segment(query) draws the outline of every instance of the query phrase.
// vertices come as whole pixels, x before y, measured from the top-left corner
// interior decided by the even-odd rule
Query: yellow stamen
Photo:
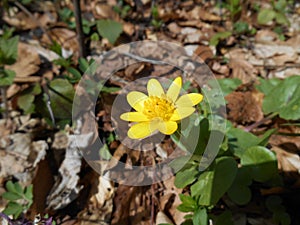
[[[171,117],[173,114],[175,110],[175,107],[172,101],[171,101],[165,96],[157,97],[159,96],[149,96],[149,97],[144,103],[144,107],[143,114],[147,116],[149,120],[156,118],[159,118],[165,121],[168,121]]]

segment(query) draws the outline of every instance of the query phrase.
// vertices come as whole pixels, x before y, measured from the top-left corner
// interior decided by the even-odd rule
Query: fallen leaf
[[[225,98],[228,103],[227,102],[228,114],[228,119],[229,119],[238,123],[242,123],[242,124],[246,123],[255,122],[261,120],[263,117],[263,113],[261,107],[258,103],[254,98],[251,92],[247,91],[249,92],[234,92],[226,96]]]
[[[20,42],[19,41],[18,50],[18,56],[17,61],[13,65],[7,66],[7,70],[8,69],[15,71],[16,75],[16,79],[20,78],[21,79],[27,79],[25,78],[35,73],[39,70],[40,62],[41,64],[40,58],[37,52],[33,50],[32,46],[31,45]]]

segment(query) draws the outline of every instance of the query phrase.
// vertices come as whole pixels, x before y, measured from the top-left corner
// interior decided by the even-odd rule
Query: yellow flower
[[[178,126],[177,122],[191,115],[195,110],[194,106],[201,102],[203,98],[202,94],[194,93],[186,94],[182,96],[178,97],[181,89],[182,83],[181,77],[177,77],[170,86],[166,94],[157,79],[150,79],[147,84],[148,96],[142,92],[134,91],[128,93],[127,100],[131,107],[137,111],[124,113],[120,117],[122,120],[136,122],[128,131],[128,137],[135,139],[140,139],[151,135],[157,130],[166,135],[172,134],[177,130]]]

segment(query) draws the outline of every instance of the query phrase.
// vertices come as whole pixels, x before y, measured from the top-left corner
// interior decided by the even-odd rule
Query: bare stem
[[[81,11],[80,4],[80,0],[73,0],[74,8],[75,17],[76,23],[76,29],[78,42],[79,48],[79,56],[81,57],[85,57],[86,55],[84,44],[84,37],[82,25]]]
[[[8,106],[6,94],[7,87],[1,87],[1,96],[3,104],[4,109],[3,114],[2,113],[4,119],[7,119],[8,117]]]

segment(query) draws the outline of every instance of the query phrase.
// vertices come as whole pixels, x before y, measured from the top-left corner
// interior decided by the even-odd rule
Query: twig
[[[261,120],[254,123],[249,126],[245,127],[244,130],[248,132],[249,132],[255,128],[263,124],[277,115],[279,114],[277,113],[273,113],[268,116],[262,119]]]
[[[84,44],[84,37],[82,25],[81,11],[80,4],[80,0],[73,0],[74,8],[75,17],[76,27],[77,37],[79,48],[79,56],[84,58],[85,57],[86,57],[85,49]]]
[[[47,100],[46,101],[46,105],[52,121],[53,125],[56,126],[56,123],[53,111],[51,107],[51,101],[49,92],[48,88],[46,84],[42,84],[42,89],[43,87],[44,92],[46,95]]]

